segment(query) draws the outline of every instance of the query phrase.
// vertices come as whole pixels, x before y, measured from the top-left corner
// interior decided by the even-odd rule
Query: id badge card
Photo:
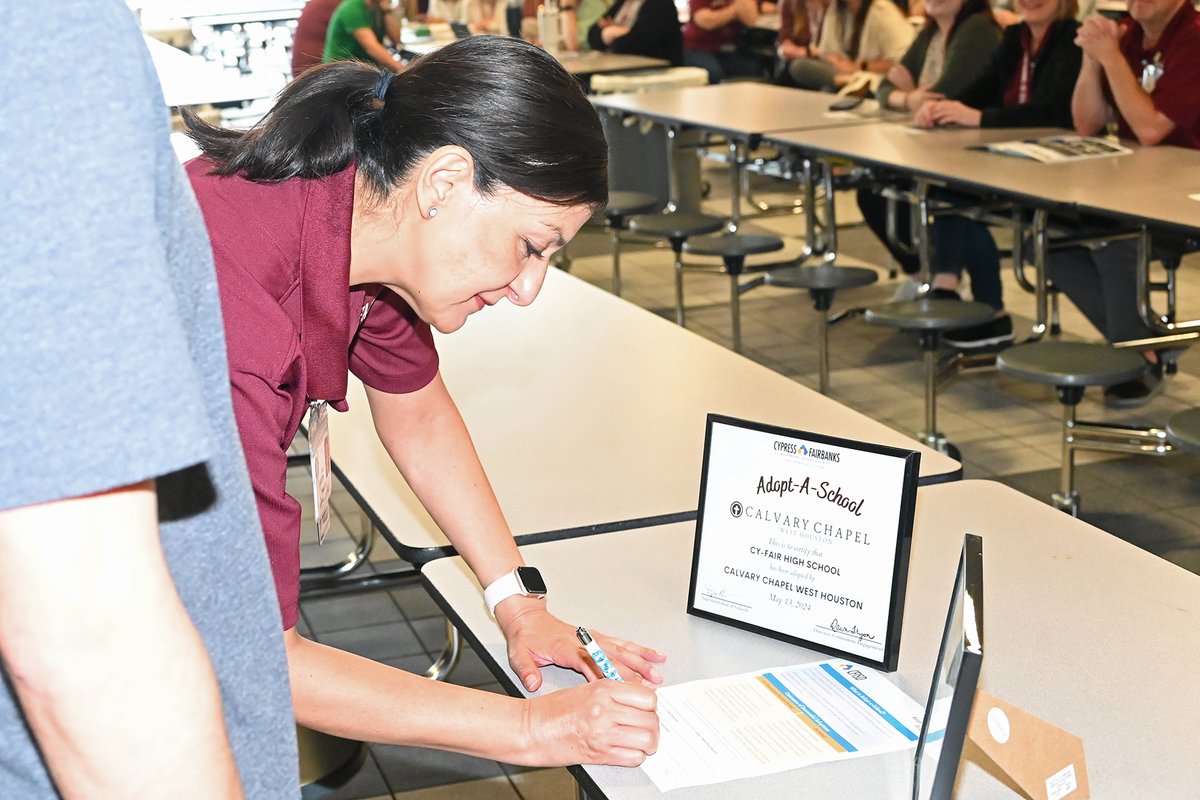
[[[307,430],[314,502],[314,514],[319,545],[323,543],[330,526],[330,501],[332,485],[331,463],[329,441],[327,402],[322,400],[309,402],[308,426]]]

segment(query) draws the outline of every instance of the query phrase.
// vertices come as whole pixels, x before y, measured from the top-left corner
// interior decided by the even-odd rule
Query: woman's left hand
[[[960,102],[951,100],[939,100],[922,107],[922,111],[928,109],[930,118],[934,124],[939,126],[954,125],[965,127],[979,127],[981,122],[981,112]]]
[[[540,667],[552,664],[574,670],[584,675],[589,681],[601,678],[597,668],[576,637],[576,629],[549,613],[543,599],[510,597],[496,607],[496,618],[507,641],[510,666],[527,690],[535,692],[542,684]],[[625,680],[641,679],[652,684],[662,684],[662,674],[656,665],[666,661],[666,656],[653,649],[628,641],[612,638],[591,630],[590,632]]]

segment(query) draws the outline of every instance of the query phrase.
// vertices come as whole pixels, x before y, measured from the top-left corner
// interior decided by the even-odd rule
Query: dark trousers
[[[952,214],[937,216],[932,227],[932,264],[934,273],[953,274],[960,277],[965,269],[970,278],[973,298],[998,310],[1003,308],[999,250],[985,223]],[[896,231],[898,241],[915,252],[905,252],[888,238],[886,230],[887,199],[876,190],[869,187],[858,190],[858,204],[866,224],[884,245],[906,274],[913,275],[920,271],[920,261],[910,234],[911,206],[905,202],[898,202],[896,209]],[[939,199],[953,199],[943,194],[938,194]]]

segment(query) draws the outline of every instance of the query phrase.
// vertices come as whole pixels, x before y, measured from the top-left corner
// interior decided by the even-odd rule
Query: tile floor
[[[995,479],[1044,500],[1057,484],[1060,409],[1052,391],[987,371],[957,376],[942,387],[939,404],[939,427],[962,449],[965,477]],[[1200,573],[1200,458],[1178,454],[1163,458],[1084,453],[1078,457],[1083,519],[1188,569]],[[574,782],[565,770],[524,770],[483,760],[411,748],[372,746],[364,768],[344,786],[331,792],[311,787],[305,796],[345,800],[360,798],[562,800],[576,796]],[[416,583],[392,591],[302,602],[301,632],[324,642],[413,671],[422,672],[440,649],[444,620],[421,586]],[[902,431],[916,431],[923,422],[922,381],[915,339],[854,317],[831,329],[831,396]],[[814,312],[799,292],[762,287],[743,296],[743,353],[806,385],[816,387],[816,352],[812,345]],[[1080,408],[1080,418],[1162,425],[1172,412],[1200,405],[1200,358],[1186,353],[1165,392],[1141,410],[1119,413],[1104,410],[1097,391],[1091,389]],[[657,246],[629,245],[623,259],[624,298],[672,319],[673,289],[669,251]],[[728,281],[724,276],[697,274],[687,276],[688,329],[729,346]],[[350,549],[349,533],[361,531],[362,519],[348,493],[335,494],[336,529],[320,550],[313,541],[304,545],[305,565],[321,563]],[[571,246],[572,273],[607,289],[611,272],[605,235],[586,229]],[[841,233],[841,250],[846,264],[886,265],[886,253],[864,228],[848,226]],[[1180,271],[1181,317],[1200,317],[1200,258],[1192,256]],[[839,295],[835,310],[887,301],[895,286],[882,270],[879,284]],[[501,690],[469,648],[451,681],[491,691]],[[803,229],[801,216],[755,219],[750,225],[785,236],[789,253],[798,252]],[[1019,331],[1028,329],[1034,303],[1005,272],[1006,299]],[[722,167],[710,166],[705,175],[715,189],[706,209],[727,214],[726,177]],[[1063,304],[1064,337],[1096,340],[1095,334],[1076,311]],[[300,466],[293,475],[297,497],[308,497],[306,471]],[[852,197],[839,204],[839,220],[855,220]],[[370,568],[379,568],[387,553],[376,553]]]

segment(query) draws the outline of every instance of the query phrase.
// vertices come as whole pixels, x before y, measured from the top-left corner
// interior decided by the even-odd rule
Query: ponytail
[[[401,183],[421,159],[443,145],[460,145],[475,158],[475,187],[485,195],[506,186],[528,196],[559,205],[601,205],[607,200],[607,147],[599,119],[574,78],[540,48],[510,37],[482,35],[461,39],[419,59],[389,82],[382,81],[379,69],[361,62],[334,62],[308,70],[286,87],[268,116],[246,132],[209,126],[192,114],[184,115],[189,135],[215,163],[214,173],[263,182],[326,177],[355,164],[370,190],[381,198]]]

